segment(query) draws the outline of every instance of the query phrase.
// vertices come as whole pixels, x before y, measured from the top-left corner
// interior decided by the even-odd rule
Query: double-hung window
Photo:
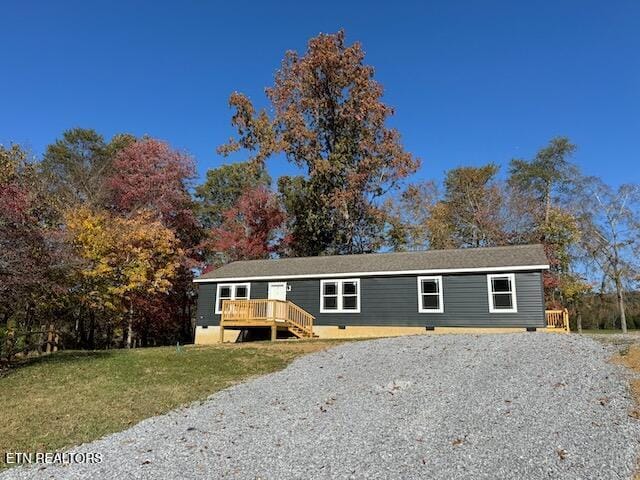
[[[222,314],[222,300],[233,300],[250,299],[250,283],[239,283],[237,284],[217,284],[216,303],[216,307],[215,314]]]
[[[515,275],[511,273],[509,274],[491,274],[487,275],[489,309],[490,313],[513,313],[517,312],[517,301],[516,294]]]
[[[360,279],[337,279],[335,280],[321,280],[320,285],[320,313],[360,313]]]
[[[417,278],[418,284],[418,309],[419,313],[444,313],[442,278],[441,276],[421,276]]]

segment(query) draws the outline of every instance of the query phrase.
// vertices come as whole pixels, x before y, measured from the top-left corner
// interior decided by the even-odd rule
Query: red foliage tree
[[[221,263],[239,260],[266,258],[280,249],[284,244],[284,240],[280,234],[286,217],[275,195],[264,187],[258,187],[244,193],[238,200],[235,206],[224,213],[224,220],[222,226],[212,229],[205,246],[218,254]]]
[[[15,144],[7,148],[0,145],[0,326],[6,324],[11,316],[16,314],[17,328],[28,330],[35,321],[36,312],[48,310],[55,302],[57,297],[66,287],[66,271],[70,263],[68,252],[64,247],[55,216],[54,202],[49,195],[45,179],[38,172],[35,164],[28,161],[26,152]]]
[[[143,139],[132,144],[125,148],[116,156],[113,166],[113,174],[108,181],[111,192],[112,203],[115,209],[121,213],[134,212],[142,208],[155,211],[160,215],[165,225],[173,230],[183,243],[184,247],[188,248],[196,243],[197,221],[194,213],[193,204],[188,188],[188,183],[195,175],[195,166],[191,157],[170,147],[167,143],[154,139]]]
[[[194,203],[189,191],[189,183],[195,176],[195,167],[193,159],[188,155],[172,148],[163,141],[147,138],[135,142],[121,150],[116,157],[113,164],[113,174],[108,180],[113,208],[122,215],[129,215],[141,209],[155,211],[164,225],[172,230],[180,241],[185,254],[180,261],[181,265],[169,295],[147,295],[134,300],[145,305],[135,322],[144,325],[142,336],[152,335],[155,340],[161,338],[162,332],[175,331],[181,332],[180,338],[187,341],[191,338],[191,311],[195,297],[192,269],[200,263],[198,246],[202,240],[204,233],[196,217]],[[153,312],[163,311],[163,316],[155,316]]]

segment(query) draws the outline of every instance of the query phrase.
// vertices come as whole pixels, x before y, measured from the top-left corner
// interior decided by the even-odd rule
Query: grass
[[[123,430],[145,418],[164,413],[186,403],[203,399],[215,392],[253,376],[265,374],[281,369],[298,356],[331,347],[339,341],[309,341],[261,342],[200,347],[188,347],[179,352],[174,347],[105,351],[69,351],[31,360],[0,378],[0,404],[2,408],[2,421],[0,425],[0,453],[7,451],[33,452],[38,451],[52,451],[90,441],[111,433]]]

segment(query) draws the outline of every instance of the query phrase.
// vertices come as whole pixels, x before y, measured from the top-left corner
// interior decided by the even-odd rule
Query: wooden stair
[[[290,333],[291,333],[298,338],[318,338],[318,335],[311,333],[311,335],[306,331],[298,326],[298,325],[291,323],[288,324],[288,329]]]
[[[223,300],[222,305],[222,311],[220,325],[220,338],[222,342],[225,328],[271,327],[271,340],[275,340],[278,330],[286,330],[298,338],[314,338],[318,336],[313,334],[313,322],[316,318],[297,305],[289,301],[265,299],[258,299],[254,300]]]

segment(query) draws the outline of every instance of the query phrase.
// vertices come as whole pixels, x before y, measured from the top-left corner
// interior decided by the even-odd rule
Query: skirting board
[[[348,326],[342,329],[337,326],[315,325],[313,329],[318,338],[325,339],[352,338],[371,338],[410,335],[459,334],[486,334],[523,332],[525,328],[483,328],[461,327],[437,327],[433,330],[428,331],[423,327],[366,326]],[[219,336],[220,332],[218,326],[210,326],[206,328],[197,325],[195,335],[195,345],[207,345],[219,343]],[[241,330],[225,329],[224,336],[224,342],[235,342]],[[538,329],[539,332],[545,329]]]

